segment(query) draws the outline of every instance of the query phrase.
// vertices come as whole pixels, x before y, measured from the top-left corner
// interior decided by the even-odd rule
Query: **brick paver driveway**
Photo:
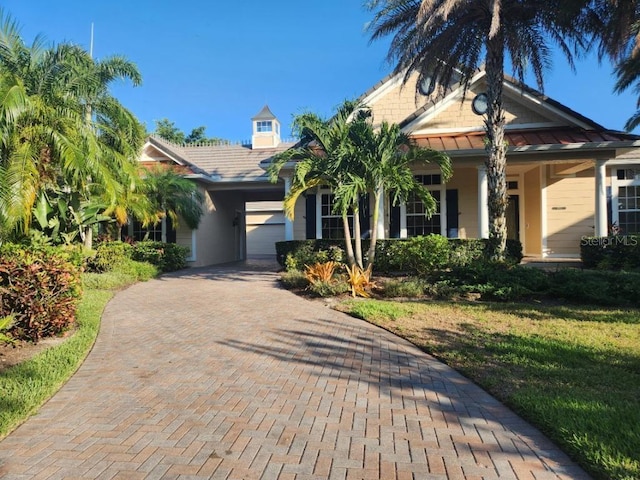
[[[117,294],[105,311],[98,341],[82,368],[42,410],[0,443],[0,479],[15,479],[344,479],[575,479],[588,477],[537,431],[457,373],[389,333],[278,288],[276,274],[260,268],[239,265],[207,269],[196,269],[133,286]]]

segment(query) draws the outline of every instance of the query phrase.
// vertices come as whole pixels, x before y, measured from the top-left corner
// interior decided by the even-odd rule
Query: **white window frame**
[[[341,215],[337,215],[333,214],[322,216],[322,195],[333,195],[332,190],[328,187],[319,187],[316,193],[316,239],[323,239],[323,231],[322,222],[324,218],[338,218],[342,223],[342,219]],[[351,221],[353,225],[353,215],[348,215]],[[353,234],[353,230],[351,233]]]
[[[273,131],[273,121],[269,120],[265,120],[263,121],[256,121],[256,133],[272,133]]]
[[[447,231],[447,213],[446,190],[446,183],[442,182],[440,184],[432,185],[424,185],[431,192],[436,191],[440,191],[440,203],[439,201],[440,211],[436,213],[440,214],[440,232],[439,234],[446,237]],[[407,219],[407,206],[405,202],[400,203],[400,238],[408,238]],[[441,175],[441,172],[417,172],[413,175]]]
[[[627,165],[623,166],[616,166],[611,169],[611,187],[612,217],[611,222],[621,228],[620,221],[620,212],[636,212],[640,213],[640,205],[633,209],[622,209],[620,199],[620,189],[626,187],[635,187],[640,189],[640,175],[636,175],[636,178],[632,179],[618,179],[618,170],[637,170],[640,174],[640,165]],[[630,233],[623,230],[622,234]]]

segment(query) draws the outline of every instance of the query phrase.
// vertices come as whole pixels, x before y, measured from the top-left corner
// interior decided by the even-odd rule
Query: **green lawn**
[[[640,310],[620,310],[592,307],[483,303],[405,302],[367,300],[343,302],[338,308],[398,334],[455,368],[479,384],[543,431],[596,478],[624,480],[640,479]]]

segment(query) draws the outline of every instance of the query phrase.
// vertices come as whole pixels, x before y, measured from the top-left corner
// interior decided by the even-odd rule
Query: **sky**
[[[157,120],[167,118],[187,134],[195,127],[207,126],[206,134],[232,141],[248,141],[251,136],[251,119],[266,103],[282,124],[282,137],[289,137],[292,116],[309,110],[328,118],[343,100],[357,98],[394,69],[386,60],[389,39],[371,43],[365,26],[373,14],[363,7],[363,0],[332,0],[314,1],[286,0],[227,2],[213,0],[1,0],[0,8],[20,25],[24,43],[31,44],[37,35],[44,36],[49,43],[71,42],[90,49],[93,28],[93,56],[99,60],[114,55],[123,55],[137,65],[143,77],[143,84],[135,88],[125,81],[114,84],[111,92],[144,123],[148,131],[153,131]],[[572,109],[612,130],[622,130],[625,122],[635,111],[637,96],[631,91],[618,95],[613,93],[614,78],[610,64],[599,65],[593,56],[577,62],[577,73],[572,72],[562,57],[557,56],[545,77],[544,93]]]

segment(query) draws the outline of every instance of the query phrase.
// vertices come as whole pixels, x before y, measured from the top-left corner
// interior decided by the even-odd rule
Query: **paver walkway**
[[[207,269],[196,269],[133,286],[117,294],[107,307],[97,344],[79,371],[38,413],[0,443],[0,479],[27,479],[429,479],[584,479],[589,478],[536,430],[457,373],[389,333],[278,288],[276,273],[238,265]]]

